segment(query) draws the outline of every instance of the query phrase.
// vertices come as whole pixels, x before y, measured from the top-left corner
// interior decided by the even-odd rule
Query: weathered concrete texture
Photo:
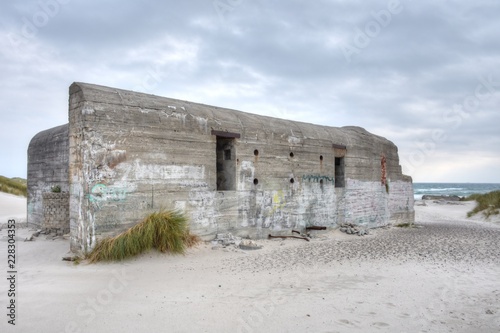
[[[52,231],[58,234],[64,234],[69,233],[70,229],[69,216],[69,192],[65,192],[61,193],[43,193],[43,205],[44,221],[41,229]]]
[[[59,186],[62,191],[69,192],[68,168],[69,164],[69,138],[68,133],[69,125],[67,124],[40,132],[32,138],[28,148],[28,166],[27,185],[28,189],[27,202],[27,223],[41,227],[44,221],[43,204],[43,193],[50,192],[53,186]]]
[[[230,232],[237,236],[266,237],[270,233],[277,234],[311,225],[334,227],[343,222],[351,222],[372,227],[388,224],[391,220],[413,220],[413,195],[411,178],[402,175],[396,145],[359,127],[336,128],[265,117],[222,108],[76,82],[70,88],[69,121],[69,154],[70,214],[73,251],[86,251],[93,247],[99,235],[108,232],[115,233],[138,222],[149,212],[162,208],[182,210],[188,214],[193,232],[207,239],[213,238],[217,233]]]

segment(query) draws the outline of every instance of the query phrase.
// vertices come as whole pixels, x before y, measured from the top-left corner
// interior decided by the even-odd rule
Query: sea
[[[468,196],[475,193],[481,194],[486,193],[493,191],[500,190],[500,183],[413,183],[414,193],[414,197],[417,201],[421,199],[423,195],[456,195],[461,197]]]

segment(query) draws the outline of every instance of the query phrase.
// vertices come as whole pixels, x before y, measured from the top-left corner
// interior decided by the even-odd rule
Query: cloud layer
[[[500,20],[500,3],[496,0],[421,2],[407,0],[375,1],[341,1],[211,0],[182,2],[166,1],[123,2],[108,0],[97,3],[74,0],[42,0],[3,3],[0,18],[0,117],[2,124],[0,173],[9,176],[26,176],[26,152],[29,141],[37,132],[67,122],[68,87],[74,81],[94,83],[231,108],[248,112],[332,126],[356,125],[390,139],[398,145],[404,171],[414,177],[414,181],[500,182],[500,103]]]

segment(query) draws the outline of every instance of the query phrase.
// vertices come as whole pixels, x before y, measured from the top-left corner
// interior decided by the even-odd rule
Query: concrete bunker
[[[33,137],[29,145],[28,152],[28,176],[27,211],[28,221],[31,225],[41,229],[45,229],[59,233],[66,233],[70,230],[69,215],[69,181],[68,177],[69,157],[69,125],[65,124],[39,133]]]
[[[56,183],[69,195],[69,220],[72,250],[76,252],[89,251],[101,236],[117,233],[137,223],[147,214],[161,208],[182,210],[189,217],[191,231],[207,240],[213,239],[216,234],[230,232],[239,237],[263,238],[270,234],[289,234],[292,229],[303,229],[310,225],[334,228],[346,222],[370,228],[397,222],[414,222],[412,179],[402,174],[396,145],[359,127],[328,127],[256,115],[233,110],[84,83],[75,83],[70,86],[69,124],[37,134],[29,146],[28,173],[28,222],[40,223],[43,210],[42,193]],[[53,138],[54,144],[42,144],[39,138]],[[382,170],[386,177],[386,187],[381,183]],[[50,159],[42,155],[50,147]],[[380,156],[385,156],[386,162],[383,170]],[[390,181],[390,191],[385,190]]]

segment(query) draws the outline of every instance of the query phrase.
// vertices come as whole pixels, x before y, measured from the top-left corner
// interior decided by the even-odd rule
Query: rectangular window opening
[[[345,170],[344,157],[335,157],[335,187],[337,187],[341,188],[345,187]]]
[[[216,179],[218,191],[228,191],[236,189],[236,174],[235,151],[234,146],[235,138],[228,137],[224,137],[216,136],[216,167],[217,179]]]

